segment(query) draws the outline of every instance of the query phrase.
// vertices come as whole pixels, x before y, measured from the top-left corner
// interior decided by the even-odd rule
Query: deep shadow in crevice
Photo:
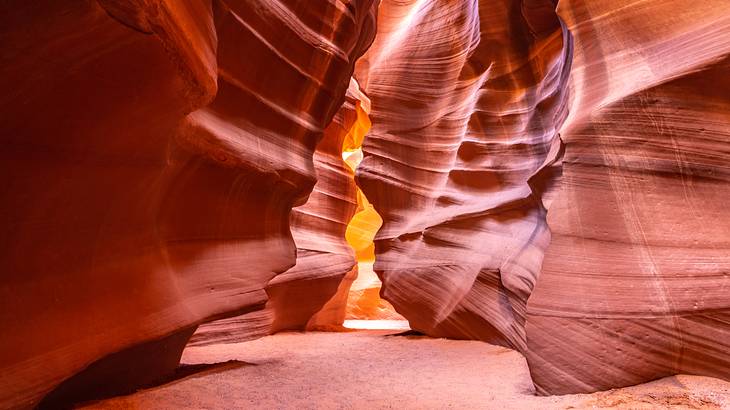
[[[255,366],[255,364],[237,360],[228,360],[230,361],[215,363],[206,363],[190,365],[182,365],[177,368],[174,373],[166,377],[158,379],[150,383],[133,388],[121,389],[109,393],[100,392],[96,394],[91,393],[81,401],[73,400],[67,400],[49,395],[39,404],[38,409],[71,409],[82,404],[89,404],[97,401],[119,396],[129,395],[141,390],[149,389],[164,385],[171,385],[187,379],[202,377],[237,369],[247,366]]]
[[[182,380],[192,378],[196,378],[224,372],[237,369],[248,366],[256,366],[257,364],[247,362],[238,360],[228,360],[230,361],[215,363],[205,363],[190,365],[182,365],[176,369],[175,373],[153,385],[143,387],[145,388],[149,388],[158,386],[162,384],[173,384]]]
[[[420,332],[416,330],[411,329],[409,330],[397,333],[391,334],[386,335],[386,337],[400,337],[413,338],[426,337],[430,337],[425,334]]]
[[[92,363],[84,369],[62,382],[38,404],[37,409],[63,409],[72,408],[75,404],[133,393],[140,389],[153,387],[191,377],[229,370],[251,364],[243,362],[233,361],[213,364],[179,365],[183,349],[197,326],[192,326],[181,330],[160,339],[140,344],[106,356]]]
[[[69,408],[75,403],[130,393],[143,386],[151,385],[176,373],[184,347],[198,326],[192,326],[180,330],[157,340],[141,343],[108,355],[90,364],[85,368],[62,382],[52,391],[44,397],[37,407],[39,409],[60,409]]]

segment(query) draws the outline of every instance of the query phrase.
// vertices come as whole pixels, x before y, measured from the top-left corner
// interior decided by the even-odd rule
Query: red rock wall
[[[551,178],[542,174],[534,188],[529,185],[539,171],[551,163],[559,151],[557,130],[565,117],[567,96],[565,92],[569,61],[570,40],[562,28],[550,1],[534,2],[494,1],[473,2],[411,1],[384,1],[380,7],[378,32],[373,47],[358,64],[357,74],[372,101],[372,128],[363,145],[365,157],[358,170],[358,183],[385,221],[376,238],[376,260],[374,268],[383,281],[382,295],[410,322],[412,328],[438,337],[473,338],[522,349],[525,343],[524,326],[525,305],[539,271],[543,253],[549,241],[540,194]]]
[[[538,393],[549,394],[588,392],[630,385],[674,374],[685,373],[730,378],[730,211],[726,205],[730,190],[730,60],[716,61],[730,52],[730,2],[630,1],[611,2],[562,0],[558,10],[572,31],[576,46],[571,81],[571,115],[560,134],[565,143],[564,180],[546,217],[552,234],[539,280],[529,301],[527,325],[528,362]]]
[[[345,101],[327,128],[314,154],[314,164],[317,177],[317,182],[306,204],[293,208],[290,219],[291,230],[297,249],[296,265],[270,281],[266,289],[270,298],[265,311],[258,311],[205,324],[200,327],[191,339],[190,345],[201,345],[239,342],[260,337],[281,330],[304,330],[312,317],[335,295],[339,287],[346,294],[351,280],[342,283],[346,275],[353,276],[356,263],[354,251],[345,239],[345,232],[358,207],[354,172],[343,160],[342,151],[356,135],[361,141],[364,130],[361,126],[361,100],[367,98],[362,95],[356,82],[351,79]],[[338,304],[333,302],[328,308],[329,312],[320,314],[315,321],[318,328],[341,324],[346,301]]]
[[[730,39],[730,3],[724,2],[561,0],[557,7],[552,1],[442,2],[426,1],[385,1],[380,9],[378,33],[373,47],[358,64],[357,74],[372,100],[372,131],[364,143],[365,158],[358,173],[359,184],[385,221],[376,239],[376,270],[384,281],[384,296],[419,330],[431,335],[480,339],[525,351],[538,392],[546,394],[586,392],[633,384],[680,372],[730,378],[728,310],[730,232],[724,198],[728,197],[727,152],[730,93],[727,80]]]
[[[0,264],[0,322],[3,328],[0,349],[0,407],[30,406],[69,376],[63,390],[72,399],[87,376],[108,387],[151,380],[174,368],[190,329],[202,322],[262,308],[268,299],[264,289],[269,281],[295,264],[296,249],[289,228],[290,207],[304,203],[316,180],[312,157],[323,131],[343,102],[355,59],[364,51],[373,35],[375,3],[368,0],[346,2],[262,2],[250,0],[67,1],[5,1],[0,8],[1,69],[0,166],[4,180],[0,213],[4,218]],[[155,355],[160,359],[144,368],[138,380],[125,380],[124,373]],[[109,370],[106,358],[117,364]]]
[[[730,378],[730,211],[725,203],[730,194],[730,83],[727,75],[730,65],[727,61],[710,69],[633,94],[591,115],[585,125],[565,135],[566,148],[563,185],[547,216],[553,235],[538,283],[529,302],[527,329],[530,368],[538,390],[551,394],[588,392],[635,384],[681,372]]]
[[[516,348],[525,353],[539,394],[587,392],[637,383],[680,372],[730,378],[730,275],[730,216],[727,210],[730,145],[730,4],[725,0],[559,0],[477,1],[383,0],[374,46],[358,63],[356,77],[372,99],[371,126],[357,182],[385,221],[376,239],[376,270],[383,282],[382,295],[420,331],[435,336],[479,339]],[[151,382],[175,368],[186,340],[200,323],[226,318],[206,327],[221,342],[273,332],[340,321],[355,260],[343,240],[347,221],[355,210],[354,187],[340,154],[355,100],[344,98],[355,62],[373,40],[376,1],[144,0],[12,1],[0,4],[0,113],[3,236],[0,240],[0,407],[30,407],[52,390],[46,405]]]

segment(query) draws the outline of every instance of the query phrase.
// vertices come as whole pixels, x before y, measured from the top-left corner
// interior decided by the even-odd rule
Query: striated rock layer
[[[479,339],[524,350],[525,305],[536,280],[549,235],[545,224],[541,193],[551,178],[538,173],[553,162],[560,148],[557,130],[566,115],[566,88],[570,51],[570,39],[557,17],[551,1],[462,1],[453,2],[431,1],[384,1],[380,7],[378,33],[372,49],[358,62],[357,73],[372,101],[372,128],[363,145],[365,157],[358,170],[358,182],[385,222],[376,237],[376,260],[374,268],[383,282],[382,294],[410,323],[413,329],[435,336]]]
[[[626,1],[613,2],[561,0],[558,10],[572,31],[576,46],[571,81],[571,114],[561,134],[565,143],[564,180],[546,217],[553,237],[546,254],[542,272],[528,304],[527,335],[530,370],[538,392],[548,394],[588,392],[630,385],[682,372],[730,379],[730,210],[726,204],[730,191],[730,58],[730,2]]]
[[[265,309],[201,325],[191,339],[190,345],[194,346],[218,343],[230,343],[253,339],[281,330],[304,330],[315,314],[328,305],[313,321],[312,326],[323,327],[341,324],[344,319],[345,303],[335,293],[347,293],[349,285],[357,274],[355,253],[346,240],[346,230],[358,207],[354,171],[343,159],[342,152],[355,144],[359,145],[368,127],[366,110],[369,102],[361,92],[356,81],[351,80],[344,103],[324,132],[324,137],[315,150],[314,159],[317,182],[306,204],[294,208],[290,218],[291,231],[297,247],[296,265],[270,281],[266,289],[270,298]]]
[[[9,1],[0,6],[1,69],[0,166],[4,180],[0,209],[4,230],[0,244],[0,325],[0,407],[29,407],[63,381],[51,397],[59,401],[76,399],[92,390],[97,394],[155,380],[176,366],[183,344],[198,323],[262,308],[268,299],[264,289],[272,278],[294,265],[296,251],[289,228],[290,207],[304,203],[316,180],[312,157],[322,133],[343,102],[355,59],[362,54],[374,36],[374,1],[268,2],[237,0]]]
[[[728,197],[729,89],[730,3],[723,1],[597,0],[454,2],[422,1],[384,1],[380,9],[378,34],[372,48],[358,64],[357,75],[372,100],[372,129],[364,144],[365,157],[358,172],[358,182],[385,222],[376,239],[376,271],[384,281],[383,295],[419,330],[434,336],[474,338],[517,348],[525,352],[539,394],[587,392],[633,384],[681,372],[730,378],[730,273],[730,217],[723,200]]]

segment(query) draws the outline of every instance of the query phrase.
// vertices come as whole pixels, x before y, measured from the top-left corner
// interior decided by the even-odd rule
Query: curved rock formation
[[[730,52],[730,4],[725,1],[567,0],[553,1],[443,2],[423,0],[382,2],[377,39],[356,70],[372,101],[373,128],[364,145],[365,158],[358,172],[359,183],[385,222],[376,239],[376,270],[384,282],[384,296],[411,322],[411,326],[430,335],[479,339],[514,347],[526,353],[538,392],[545,394],[586,392],[633,384],[680,372],[730,378],[728,311],[730,219],[722,200],[728,196],[728,56]]]
[[[559,150],[557,130],[565,117],[567,96],[564,91],[569,67],[570,39],[557,18],[552,1],[466,1],[448,2],[424,1],[384,1],[380,7],[378,33],[372,48],[358,63],[357,73],[372,101],[372,128],[364,143],[365,158],[358,169],[358,183],[385,221],[376,238],[376,260],[374,268],[383,281],[383,294],[410,322],[412,328],[434,336],[478,339],[523,349],[525,305],[539,271],[543,253],[549,239],[540,194],[551,178],[540,175],[534,188],[529,185],[539,171],[553,162]]]
[[[355,59],[362,54],[374,36],[374,1],[368,0],[307,2],[226,0],[72,1],[8,1],[0,6],[1,71],[0,168],[5,181],[0,207],[5,229],[2,236],[0,302],[0,407],[30,406],[64,380],[57,400],[71,400],[84,393],[85,380],[95,379],[98,394],[158,378],[175,366],[185,340],[198,323],[262,308],[267,300],[264,288],[273,277],[294,265],[296,251],[289,228],[290,207],[304,203],[316,180],[311,156],[322,133],[343,102]],[[124,378],[135,368],[146,373],[133,381]]]
[[[306,204],[293,209],[290,219],[292,234],[297,247],[297,258],[295,266],[271,280],[266,288],[270,299],[265,310],[203,324],[192,337],[190,344],[195,346],[219,343],[234,343],[257,338],[283,329],[304,330],[312,318],[312,327],[326,327],[340,325],[344,319],[346,296],[351,282],[357,274],[355,254],[345,238],[350,222],[358,207],[354,170],[343,158],[342,152],[355,144],[360,144],[369,126],[367,115],[361,105],[370,103],[360,91],[356,81],[351,80],[344,103],[324,132],[324,137],[318,145],[314,155],[314,164],[317,177],[317,182]],[[345,299],[336,295],[344,293]],[[328,306],[321,313],[326,302]]]
[[[576,45],[571,81],[571,114],[561,135],[565,143],[564,179],[547,216],[552,235],[540,277],[527,307],[528,362],[538,393],[549,394],[588,392],[630,385],[678,373],[685,373],[730,378],[730,211],[726,204],[730,194],[730,60],[726,57],[730,52],[730,4],[723,1],[626,1],[614,2],[561,0],[559,12],[571,29]]]
[[[336,329],[341,328],[346,317],[350,292],[353,284],[360,275],[359,263],[367,253],[373,258],[372,237],[380,226],[378,222],[373,223],[373,216],[380,218],[374,212],[364,196],[355,183],[355,170],[362,156],[361,147],[364,137],[371,125],[369,118],[370,106],[370,99],[362,93],[354,78],[348,91],[348,99],[353,98],[352,104],[345,103],[342,108],[349,119],[350,129],[341,145],[340,157],[348,171],[348,183],[353,189],[349,194],[355,206],[354,213],[349,215],[344,231],[339,231],[338,239],[344,242],[353,257],[353,265],[350,271],[339,280],[339,286],[323,307],[311,319],[307,324],[307,329]]]
[[[355,268],[356,262],[353,250],[344,238],[346,230],[357,209],[357,194],[353,171],[342,158],[343,147],[350,138],[362,138],[364,130],[358,121],[361,117],[360,111],[359,88],[355,81],[351,80],[345,103],[325,131],[324,138],[317,147],[314,160],[318,179],[313,191],[305,205],[293,209],[291,220],[292,232],[298,249],[296,266],[271,281],[267,290],[274,313],[273,331],[284,329],[304,329],[312,316],[321,309],[328,300],[334,296],[343,278]]]
[[[350,320],[395,320],[404,321],[405,319],[395,311],[394,307],[380,296],[382,284],[375,272],[373,270],[373,261],[358,261],[358,275],[351,285],[349,289],[345,319]]]
[[[0,150],[2,234],[0,246],[0,408],[56,405],[157,381],[176,367],[182,349],[199,324],[215,320],[192,338],[194,344],[240,340],[284,329],[309,329],[342,323],[357,261],[375,261],[374,269],[383,281],[382,295],[418,330],[433,336],[478,339],[524,351],[540,394],[587,392],[634,384],[680,372],[730,378],[730,186],[730,2],[726,0],[382,0],[375,37],[375,0],[36,0],[9,0],[0,4]],[[367,284],[356,307],[380,314],[373,285]],[[362,195],[352,181],[357,149],[372,119],[357,176]],[[373,249],[370,244],[379,214],[384,219]],[[352,79],[353,73],[373,102],[371,107]],[[374,39],[371,50],[355,64]]]

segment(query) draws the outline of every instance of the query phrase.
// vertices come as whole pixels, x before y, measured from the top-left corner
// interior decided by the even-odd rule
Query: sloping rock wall
[[[557,131],[568,112],[566,86],[570,60],[570,37],[559,20],[550,1],[525,2],[505,1],[410,1],[384,1],[380,8],[378,32],[372,49],[358,62],[357,71],[372,102],[372,128],[363,145],[365,157],[358,170],[358,182],[385,222],[376,237],[376,259],[374,268],[383,281],[382,295],[410,322],[412,328],[434,336],[478,339],[524,350],[525,305],[536,279],[549,238],[540,194],[553,177],[536,175],[555,161],[560,147]],[[531,185],[531,179],[538,178],[542,184]]]
[[[730,4],[722,1],[685,2],[677,1],[627,1],[613,2],[561,0],[558,10],[575,38],[575,55],[571,77],[571,114],[561,132],[565,145],[563,181],[546,216],[552,235],[539,280],[529,301],[527,325],[528,361],[538,393],[547,394],[590,392],[635,384],[681,372],[730,379],[730,212],[725,204],[730,192],[730,76]]]
[[[728,120],[727,57],[730,50],[730,3],[710,0],[700,2],[628,0],[613,2],[586,0],[472,2],[421,1],[383,1],[375,43],[357,66],[357,75],[372,100],[372,131],[366,138],[357,180],[385,222],[376,239],[376,271],[384,282],[383,294],[416,329],[434,336],[478,339],[517,348],[526,354],[538,392],[545,394],[586,392],[633,384],[680,372],[730,378],[728,351],[729,219],[722,199],[728,195],[727,165]]]
[[[317,142],[344,100],[356,57],[364,52],[374,34],[375,1],[267,2],[240,0],[173,0],[103,1],[71,0],[65,1],[8,1],[0,5],[1,82],[0,167],[4,180],[0,210],[4,223],[0,254],[0,319],[3,329],[0,348],[0,407],[29,407],[64,380],[73,385],[71,376],[84,378],[84,368],[104,386],[95,392],[128,384],[118,367],[98,373],[107,357],[131,368],[150,357],[149,349],[130,350],[144,354],[117,360],[118,354],[142,345],[159,347],[151,355],[165,356],[144,372],[152,379],[174,369],[184,343],[152,343],[157,341],[185,339],[198,323],[262,308],[268,300],[265,289],[269,281],[295,264],[296,250],[288,225],[291,207],[304,203],[316,180],[312,159]]]

